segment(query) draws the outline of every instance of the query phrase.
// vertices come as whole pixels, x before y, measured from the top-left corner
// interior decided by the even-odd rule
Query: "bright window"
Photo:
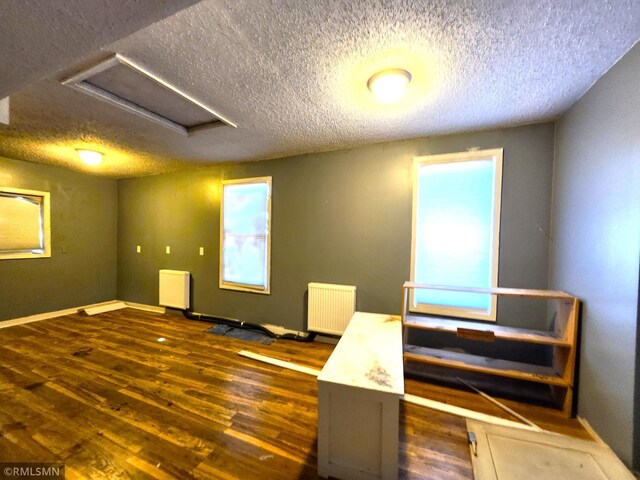
[[[502,149],[496,149],[452,154],[417,157],[415,163],[411,280],[416,283],[431,285],[485,288],[497,287],[502,163]],[[415,291],[412,298],[412,310],[419,312],[488,320],[496,320],[495,295],[422,289]]]
[[[51,257],[49,192],[0,187],[0,259],[14,259]]]
[[[220,288],[269,294],[270,290],[270,225],[271,203],[271,177],[222,181]]]

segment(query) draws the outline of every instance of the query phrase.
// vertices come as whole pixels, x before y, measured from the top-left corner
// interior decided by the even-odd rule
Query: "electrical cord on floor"
[[[280,336],[279,338],[284,339],[288,339],[297,341],[302,342],[310,342],[314,340],[316,336],[316,332],[307,332],[307,334],[303,336],[304,335],[298,335],[298,333],[294,334],[292,333],[288,333]]]
[[[236,328],[258,331],[264,333],[272,338],[281,339],[293,340],[301,342],[312,342],[316,335],[315,332],[309,332],[305,335],[300,335],[297,333],[289,333],[281,335],[277,335],[267,328],[259,324],[254,324],[227,317],[215,316],[197,313],[185,309],[181,311],[185,317],[191,319],[205,321],[212,323],[222,324]]]

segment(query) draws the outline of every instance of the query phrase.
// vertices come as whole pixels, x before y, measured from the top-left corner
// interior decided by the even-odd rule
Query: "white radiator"
[[[188,309],[190,305],[190,273],[185,271],[169,270],[159,270],[159,305],[182,309]]]
[[[351,286],[317,283],[308,283],[308,330],[321,333],[340,335],[343,333],[356,310],[356,286]]]

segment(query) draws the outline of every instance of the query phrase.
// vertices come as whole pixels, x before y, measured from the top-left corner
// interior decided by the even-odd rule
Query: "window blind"
[[[10,252],[40,250],[44,249],[43,240],[42,205],[43,197],[14,194],[0,193],[0,252]]]

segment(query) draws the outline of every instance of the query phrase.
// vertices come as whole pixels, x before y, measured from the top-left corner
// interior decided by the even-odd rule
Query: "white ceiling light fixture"
[[[63,79],[61,83],[106,102],[157,123],[187,136],[201,130],[224,125],[236,128],[235,124],[214,110],[133,61],[119,54],[114,54],[108,58],[67,78]]]
[[[103,158],[103,153],[95,151],[86,149],[76,149],[79,157],[84,163],[92,166],[96,166],[100,164]]]
[[[398,68],[393,68],[380,71],[371,76],[367,84],[369,89],[380,102],[385,104],[392,103],[400,99],[412,78],[411,74],[406,70]]]

